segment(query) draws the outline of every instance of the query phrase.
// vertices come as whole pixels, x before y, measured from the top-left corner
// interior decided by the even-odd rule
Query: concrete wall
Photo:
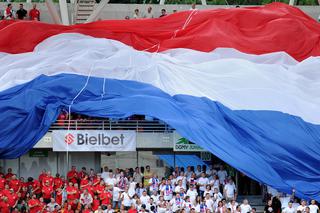
[[[146,10],[149,5],[137,4],[109,4],[105,6],[100,17],[102,19],[124,19],[125,16],[129,16],[132,17],[134,9],[138,8],[143,14]],[[173,10],[181,11],[190,9],[190,5],[150,5],[153,7],[154,15],[158,17],[162,8],[166,9],[168,13],[172,13]],[[320,6],[299,6],[300,10],[301,9],[313,18],[317,19],[320,13]],[[51,23],[53,22],[49,14],[45,3],[38,3],[37,6],[41,13],[41,20],[45,22]],[[197,9],[221,8],[226,8],[229,6],[223,5],[206,5],[208,6],[197,5]],[[0,2],[0,9],[2,15],[6,7],[7,3]],[[68,7],[69,15],[73,10],[73,5],[68,3]],[[24,3],[26,9],[28,10],[32,8],[32,4]],[[13,3],[13,10],[17,10],[19,6],[19,3]],[[59,5],[55,4],[56,8],[59,13]],[[71,14],[69,18],[71,21]]]

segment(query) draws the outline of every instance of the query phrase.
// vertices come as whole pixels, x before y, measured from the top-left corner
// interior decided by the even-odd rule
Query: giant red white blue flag
[[[320,199],[320,56],[320,25],[314,20],[298,9],[284,4],[276,3],[260,7],[207,10],[191,10],[156,19],[106,21],[70,26],[63,26],[34,22],[13,22],[1,21],[0,29],[0,158],[16,158],[30,150],[48,130],[62,110],[71,108],[72,112],[101,117],[125,117],[135,114],[142,114],[159,118],[173,127],[183,136],[199,145],[252,178],[289,194],[294,187],[299,197]]]

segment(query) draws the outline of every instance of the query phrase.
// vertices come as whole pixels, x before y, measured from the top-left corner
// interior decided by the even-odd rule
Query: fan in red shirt
[[[82,170],[79,172],[78,177],[79,179],[83,179],[85,175],[87,175],[86,167],[82,167]]]
[[[67,178],[69,182],[71,181],[73,183],[77,183],[78,179],[76,178],[78,178],[78,174],[76,170],[76,167],[74,166],[73,165],[71,171],[68,172],[67,177]]]
[[[8,180],[13,176],[12,169],[10,168],[8,168],[7,173],[5,176],[5,179]]]
[[[62,203],[62,192],[63,192],[61,188],[58,188],[56,192],[56,201],[61,207]]]
[[[67,195],[67,199],[70,204],[71,201],[72,203],[74,199],[75,201],[75,194],[76,192],[74,186],[73,188],[73,183],[71,182],[69,182],[69,184],[66,188]]]
[[[87,186],[88,188],[89,182],[88,175],[87,174],[81,179],[80,184],[80,189],[83,191]]]
[[[106,186],[102,193],[100,193],[99,197],[101,201],[101,205],[104,206],[105,206],[105,208],[110,204],[111,204],[112,195],[108,190]]]
[[[99,200],[97,195],[94,195],[94,198],[92,203],[92,207],[93,211],[96,211],[100,205],[100,200]]]
[[[48,179],[45,183],[45,184],[42,188],[42,196],[44,200],[44,201],[46,204],[50,203],[53,192],[53,187],[54,186],[50,185],[50,183]]]
[[[59,173],[57,173],[56,176],[53,181],[54,183],[54,189],[56,192],[58,188],[62,188],[62,187],[64,183],[63,179],[61,178]]]
[[[33,9],[30,10],[29,13],[30,20],[40,21],[40,12],[37,8],[36,10],[36,4],[33,4]]]
[[[48,171],[46,175],[42,178],[42,186],[48,181],[50,186],[53,186],[54,184],[54,178],[52,176],[50,171]]]
[[[45,210],[46,204],[45,202],[44,204],[44,200],[41,196],[39,199],[39,204],[40,212],[43,212]]]
[[[48,175],[47,174],[46,170],[42,170],[42,173],[39,175],[38,180],[41,184],[42,187],[42,182],[44,177]]]
[[[8,202],[8,198],[4,196],[4,198],[3,196],[0,202],[0,212],[3,213],[10,213],[10,206]]]
[[[75,199],[79,199],[80,197],[80,192],[79,188],[78,183],[75,183],[74,186],[74,197]]]
[[[88,191],[91,195],[92,196],[94,196],[95,190],[96,189],[92,186],[92,182],[90,181],[89,181],[87,186],[82,189],[82,190],[87,189]]]
[[[6,181],[4,177],[2,176],[4,175],[0,175],[0,191],[4,189]]]
[[[89,209],[89,205],[85,205],[83,211],[81,212],[86,213],[90,213],[93,212]]]
[[[23,185],[20,191],[21,195],[20,197],[21,199],[25,199],[26,197],[26,193],[27,195],[28,190],[27,186],[24,185],[24,187]]]
[[[15,193],[13,189],[10,189],[10,193],[7,198],[8,198],[8,203],[11,208],[14,208],[17,204],[19,198],[17,194]]]
[[[19,181],[16,176],[17,175],[12,175],[11,180],[9,182],[9,187],[13,189],[15,191],[13,192],[17,192],[20,191],[21,187],[20,179]]]
[[[32,191],[31,192],[37,195],[41,194],[41,190],[40,183],[38,180],[34,180],[31,176],[29,179],[28,177],[28,182],[29,182],[32,188]]]
[[[10,195],[10,189],[8,184],[5,184],[5,186],[4,190],[2,190],[3,195],[7,197]]]
[[[104,181],[102,180],[101,180],[99,185],[95,186],[95,191],[98,195],[104,191],[105,187]]]
[[[137,210],[134,204],[133,203],[128,211],[128,213],[137,213]]]

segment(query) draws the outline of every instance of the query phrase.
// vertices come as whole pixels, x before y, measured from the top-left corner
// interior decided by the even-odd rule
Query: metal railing
[[[68,128],[71,130],[134,130],[138,132],[172,132],[175,130],[168,125],[160,121],[133,120],[70,120],[70,125],[68,120],[57,120],[51,127],[49,131],[56,130],[67,130]]]

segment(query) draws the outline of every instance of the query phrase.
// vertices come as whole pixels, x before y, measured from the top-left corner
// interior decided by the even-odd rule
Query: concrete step
[[[90,16],[92,12],[93,11],[78,11],[77,16],[82,16],[80,17],[86,16]]]

